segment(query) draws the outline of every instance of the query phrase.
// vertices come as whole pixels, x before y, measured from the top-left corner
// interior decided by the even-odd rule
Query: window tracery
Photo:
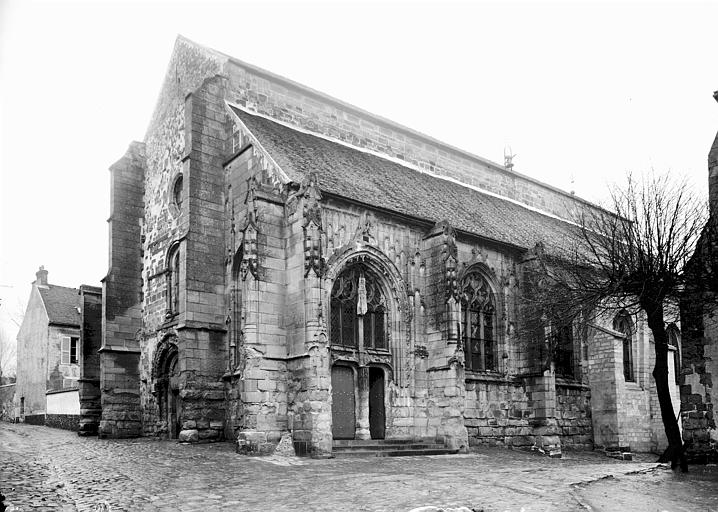
[[[496,319],[496,303],[494,294],[488,282],[478,271],[471,271],[462,280],[460,289],[462,338],[465,356],[466,369],[480,371],[494,371],[498,369],[497,358]]]
[[[383,349],[387,348],[386,321],[386,303],[379,284],[375,279],[372,273],[359,264],[342,272],[335,281],[332,289],[330,309],[331,325],[331,344],[356,348],[362,347]]]

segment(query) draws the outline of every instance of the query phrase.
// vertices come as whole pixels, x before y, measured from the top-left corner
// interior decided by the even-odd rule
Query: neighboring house
[[[83,356],[82,345],[83,331],[83,298],[92,287],[71,288],[48,284],[48,271],[40,267],[33,285],[25,314],[17,336],[18,343],[17,356],[17,379],[15,393],[15,417],[24,422],[77,430],[80,418],[80,406],[79,385],[83,372],[81,365],[87,358]],[[99,295],[99,289],[94,289],[94,293]]]
[[[102,404],[101,437],[156,435],[193,440],[237,439],[241,452],[270,453],[283,436],[291,436],[296,453],[326,456],[347,439],[432,438],[457,451],[481,444],[534,448],[555,456],[565,447],[647,451],[660,449],[662,426],[651,393],[651,337],[642,320],[621,314],[586,332],[569,323],[546,324],[528,334],[521,304],[522,275],[542,251],[560,257],[574,232],[572,211],[597,208],[588,202],[514,171],[510,161],[502,166],[180,37],[144,143],[132,143],[126,155],[111,167],[110,268],[103,282],[103,345],[100,351]],[[557,338],[557,349],[546,350],[550,336]]]

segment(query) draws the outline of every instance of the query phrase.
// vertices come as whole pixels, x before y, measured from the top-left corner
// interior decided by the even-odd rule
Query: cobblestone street
[[[564,459],[548,459],[529,453],[487,448],[471,455],[397,458],[353,458],[318,460],[289,457],[252,458],[236,455],[230,443],[191,445],[145,439],[116,441],[81,438],[72,432],[21,424],[0,423],[0,487],[9,510],[103,510],[102,503],[111,511],[170,510],[308,511],[313,510],[406,511],[422,506],[459,507],[488,511],[668,510],[679,511],[718,510],[718,474],[715,467],[693,467],[688,475],[675,474],[645,457],[633,462],[617,462],[594,453],[568,453]]]

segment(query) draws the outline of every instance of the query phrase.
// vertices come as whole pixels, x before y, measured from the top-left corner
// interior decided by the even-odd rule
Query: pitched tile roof
[[[80,327],[81,316],[78,309],[80,305],[80,298],[78,289],[52,285],[48,285],[48,287],[37,287],[45,306],[51,324],[59,324]]]
[[[576,227],[567,222],[503,198],[480,191],[462,184],[428,174],[394,161],[304,132],[296,130],[266,118],[248,113],[235,107],[230,107],[292,181],[300,182],[311,172],[316,172],[320,189],[326,192],[414,217],[434,222],[446,220],[455,228],[502,243],[529,249],[542,242],[547,252],[560,255],[565,252],[576,233]]]

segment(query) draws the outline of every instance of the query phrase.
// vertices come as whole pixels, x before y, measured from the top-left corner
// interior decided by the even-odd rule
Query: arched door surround
[[[159,419],[166,429],[167,434],[170,439],[176,439],[181,429],[181,405],[179,397],[179,381],[178,350],[175,340],[166,339],[161,342],[156,351],[153,366],[153,373],[154,391],[157,402]]]

